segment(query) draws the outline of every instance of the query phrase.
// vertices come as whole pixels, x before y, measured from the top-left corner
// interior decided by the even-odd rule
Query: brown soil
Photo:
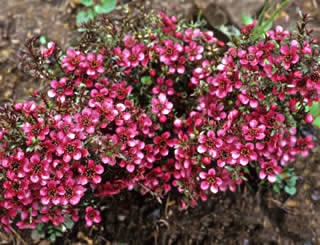
[[[293,165],[297,170],[298,179],[297,194],[291,198],[285,194],[279,195],[263,189],[253,190],[250,186],[246,185],[236,193],[230,193],[215,195],[209,201],[202,203],[195,208],[184,211],[178,211],[174,202],[169,195],[162,205],[147,195],[143,197],[136,193],[130,193],[114,198],[107,199],[101,226],[88,229],[83,222],[78,223],[73,230],[57,240],[56,244],[172,244],[320,244],[320,140],[318,145],[307,159],[299,159]],[[77,0],[2,0],[0,12],[0,103],[6,102],[10,99],[18,99],[25,98],[32,89],[39,87],[40,81],[31,77],[20,69],[17,55],[21,54],[23,46],[27,39],[35,35],[43,35],[59,44],[64,49],[76,40],[75,21],[75,15],[80,7]],[[192,16],[194,9],[202,9],[209,23],[240,25],[241,13],[253,15],[261,10],[263,1],[231,0],[218,1],[202,0],[150,0],[149,3],[153,8],[163,10],[168,7],[170,13],[174,14],[178,13],[188,17]],[[298,16],[295,9],[299,8],[309,13],[315,17],[312,23],[317,36],[320,36],[319,14],[320,10],[320,2],[315,0],[295,0],[285,10],[281,12],[277,22],[285,26],[295,26]],[[0,244],[50,244],[48,240],[32,241],[29,232],[22,232],[9,235],[0,232]]]

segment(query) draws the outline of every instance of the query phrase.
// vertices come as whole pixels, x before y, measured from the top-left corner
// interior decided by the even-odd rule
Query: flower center
[[[67,188],[65,194],[68,198],[71,198],[73,195],[73,189],[71,188]]]
[[[166,54],[170,56],[171,55],[173,54],[173,50],[170,46],[168,49],[167,47]]]
[[[285,61],[290,62],[292,60],[292,56],[293,55],[289,54],[284,57]]]
[[[243,148],[241,151],[241,155],[246,156],[250,155],[249,154],[249,150],[247,148]]]
[[[98,68],[98,64],[94,59],[90,64],[91,68],[94,69]]]
[[[319,75],[316,73],[312,73],[311,76],[311,80],[315,82],[319,80]]]
[[[207,180],[210,185],[217,183],[216,182],[216,181],[215,177],[209,177]]]
[[[32,130],[33,137],[34,136],[39,136],[41,129],[37,127],[34,127]]]
[[[75,146],[73,144],[69,143],[70,144],[67,144],[66,148],[65,148],[68,153],[71,154],[75,152]]]
[[[273,167],[270,166],[266,168],[266,172],[269,174],[272,174],[273,172]]]
[[[137,59],[136,55],[132,54],[131,54],[129,58],[131,62],[132,61],[135,61]]]
[[[90,121],[88,117],[84,117],[82,120],[82,125],[87,127],[90,126]]]
[[[36,174],[41,172],[42,170],[42,165],[40,164],[35,164],[33,168],[34,173],[36,173]]]
[[[12,186],[13,189],[17,191],[18,190],[19,190],[21,185],[19,184],[21,183],[15,182],[14,182]]]
[[[249,53],[247,57],[247,59],[251,61],[255,59],[255,55],[250,53]]]
[[[256,136],[258,131],[256,130],[258,129],[253,128],[249,130],[249,134],[252,136]]]
[[[162,84],[160,88],[164,93],[167,89],[167,85],[163,84],[163,86]]]
[[[15,162],[17,161],[13,162],[11,165],[11,168],[13,171],[18,170],[20,165],[19,162]]]
[[[56,195],[56,190],[52,189],[48,192],[48,195],[51,197],[55,197]]]
[[[228,158],[229,154],[227,151],[222,151],[221,155],[223,159],[224,159]]]
[[[94,176],[95,172],[94,169],[90,168],[86,170],[86,177],[90,178]]]
[[[56,92],[59,94],[63,94],[64,90],[64,88],[60,87],[56,89]]]

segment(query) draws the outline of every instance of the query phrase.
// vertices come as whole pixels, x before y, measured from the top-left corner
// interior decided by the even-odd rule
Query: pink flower
[[[71,48],[70,47],[67,51],[67,57],[65,57],[61,59],[63,63],[62,66],[62,67],[66,69],[67,72],[70,72],[75,70],[78,68],[79,68],[80,63],[84,62],[86,58],[86,56],[82,53],[80,51],[76,51]]]
[[[72,205],[77,205],[80,201],[86,190],[82,185],[77,185],[76,181],[71,178],[69,178],[64,184],[64,188],[65,192],[63,196],[60,197],[60,203],[65,206],[69,203]]]
[[[172,88],[173,84],[173,80],[172,79],[168,79],[166,80],[162,77],[158,77],[157,80],[157,86],[153,87],[152,89],[152,93],[155,94],[164,93],[162,94],[172,95],[170,96],[174,95],[174,89]]]
[[[36,124],[32,125],[29,123],[28,122],[23,125],[23,130],[28,138],[28,143],[31,143],[32,140],[37,138],[42,141],[44,141],[47,134],[48,136],[49,132],[49,127],[45,125],[45,123],[43,119],[39,118],[36,120],[38,121]]]
[[[232,156],[233,147],[230,145],[225,145],[218,149],[218,158],[217,165],[222,168],[223,167],[224,167],[226,163],[231,164],[229,165],[233,165],[237,162],[236,161]]]
[[[237,144],[236,145],[236,149],[232,151],[232,156],[234,159],[238,159],[239,163],[244,166],[247,165],[250,160],[254,161],[258,159],[257,153],[256,153],[254,148],[254,144],[250,143],[247,143],[244,145],[240,143],[239,143]]]
[[[158,115],[163,114],[161,115],[166,115],[170,113],[173,107],[173,104],[167,100],[166,94],[160,93],[158,97],[159,98],[152,98],[152,112],[156,113]]]
[[[271,39],[279,41],[281,41],[286,37],[290,36],[290,32],[287,30],[285,31],[284,32],[282,27],[278,25],[277,27],[276,25],[276,31],[270,30],[267,32]]]
[[[86,70],[86,74],[89,76],[95,76],[99,73],[103,73],[104,72],[103,61],[103,56],[99,54],[97,57],[92,53],[88,53],[88,54],[85,61],[81,62],[79,65],[82,69]]]
[[[100,213],[99,211],[94,209],[90,206],[89,205],[86,209],[86,213],[85,218],[87,226],[89,226],[89,227],[93,225],[93,223],[99,223],[101,222],[101,218]]]
[[[163,24],[162,30],[164,33],[168,33],[174,31],[176,31],[176,25],[177,21],[175,16],[172,16],[171,18],[167,16],[167,15],[162,12],[159,13],[159,14],[162,20],[162,24]]]
[[[281,167],[277,166],[277,162],[276,160],[272,160],[268,162],[262,161],[261,163],[261,167],[262,169],[259,174],[259,178],[261,179],[265,179],[266,176],[267,178],[270,183],[274,183],[276,180],[276,174],[280,174],[282,170]]]
[[[29,163],[24,166],[24,171],[29,174],[31,182],[36,183],[41,182],[39,181],[44,181],[44,184],[50,177],[50,171],[49,173],[50,167],[49,162],[46,160],[41,160],[40,155],[39,153],[36,153],[31,156]]]
[[[97,106],[97,105],[101,105],[106,99],[109,92],[110,91],[106,88],[100,83],[96,83],[95,85],[95,89],[92,89],[90,93],[91,98],[88,103],[89,106],[93,108]]]
[[[45,57],[47,58],[48,57],[52,56],[52,55],[55,51],[56,50],[56,46],[54,42],[49,42],[47,46],[49,48],[41,50],[41,54]]]
[[[56,205],[60,204],[60,196],[64,195],[65,193],[63,186],[59,185],[59,182],[57,181],[49,181],[47,185],[40,190],[41,202],[43,205],[47,205],[51,202],[52,204]]]
[[[110,97],[112,98],[116,98],[120,100],[124,100],[126,97],[126,96],[130,94],[133,88],[131,86],[127,86],[126,88],[126,83],[127,82],[123,81],[120,83],[113,83],[110,90]]]
[[[95,127],[98,122],[99,122],[100,114],[96,111],[98,110],[93,110],[88,108],[84,108],[81,113],[82,114],[78,113],[75,114],[74,119],[77,123],[78,122],[79,131],[83,131],[84,130],[89,134],[91,134],[95,132]]]
[[[207,191],[209,188],[212,193],[217,193],[219,190],[219,186],[222,185],[223,182],[222,182],[221,178],[218,177],[217,178],[215,169],[211,168],[212,169],[209,169],[208,173],[204,172],[200,172],[199,176],[202,180],[200,186],[200,187],[203,191]]]
[[[266,126],[262,124],[259,125],[258,121],[256,120],[252,120],[247,124],[243,125],[242,130],[242,132],[244,135],[245,140],[249,141],[256,140],[261,140],[265,137],[265,133],[264,132],[266,128]]]
[[[297,48],[298,50],[297,44],[298,46],[297,41],[292,41],[291,44],[291,48],[289,49],[290,48],[286,45],[282,45],[280,49],[280,54],[281,52],[282,56],[277,57],[277,61],[282,61],[284,65],[284,67],[287,71],[290,68],[291,64],[296,64],[299,60],[299,56],[297,53]]]
[[[139,45],[135,45],[131,50],[127,49],[123,50],[123,57],[125,64],[126,62],[126,67],[136,67],[138,66],[140,61],[144,60],[144,54],[142,49]]]
[[[191,41],[188,46],[185,47],[185,52],[187,55],[189,60],[192,61],[197,60],[201,60],[202,58],[202,52],[204,51],[204,47],[200,45],[196,45],[198,44],[194,41]]]
[[[177,61],[179,57],[179,54],[183,52],[184,50],[183,46],[178,43],[175,43],[171,40],[163,40],[164,47],[161,47],[160,50],[160,61],[167,65],[171,65],[172,63]]]
[[[125,47],[130,49],[131,48],[132,48],[136,45],[136,41],[134,39],[135,37],[134,36],[126,35],[125,34],[124,41]]]
[[[297,150],[300,152],[301,156],[306,157],[309,155],[309,150],[313,148],[315,145],[315,144],[312,139],[312,135],[309,135],[304,138],[302,138],[298,139],[297,144]]]
[[[55,97],[57,97],[58,98],[60,102],[64,103],[66,98],[65,96],[72,96],[74,87],[69,85],[71,84],[68,82],[73,82],[68,80],[70,79],[68,78],[64,77],[60,79],[59,82],[56,80],[52,80],[50,84],[52,89],[51,88],[48,92],[48,96],[52,98]]]
[[[207,82],[212,84],[213,86],[210,87],[210,93],[211,95],[215,95],[219,98],[221,99],[227,96],[228,93],[232,92],[232,86],[230,80],[223,74],[218,74],[214,77],[209,77],[207,80]]]
[[[78,170],[81,175],[81,176],[79,179],[79,184],[84,185],[85,185],[90,182],[91,183],[97,184],[101,182],[102,179],[100,175],[104,172],[104,169],[102,165],[95,165],[94,161],[89,159],[88,164],[86,167],[82,165],[78,167]]]
[[[2,167],[7,169],[6,172],[6,176],[11,180],[15,179],[16,177],[20,178],[24,178],[25,176],[24,167],[29,161],[27,157],[26,159],[24,152],[20,151],[19,151],[14,155],[15,156],[11,155],[7,158],[4,158],[0,160]]]
[[[82,148],[82,143],[81,141],[77,139],[73,140],[67,137],[60,136],[60,143],[57,147],[56,149],[56,153],[58,156],[62,156],[63,154],[63,160],[66,162],[70,162],[72,158],[73,159],[75,160],[79,160],[82,158],[80,157],[85,157],[88,155],[88,151],[86,149]]]
[[[252,66],[257,66],[257,65],[259,62],[262,55],[263,55],[263,51],[259,50],[256,46],[250,46],[248,49],[248,51],[240,50],[238,51],[238,55],[240,59],[240,64],[245,65],[249,64]]]
[[[214,131],[210,130],[209,130],[206,135],[202,134],[199,136],[199,140],[198,140],[200,144],[197,148],[197,151],[201,154],[207,152],[209,153],[211,157],[215,158],[217,155],[217,148],[219,148],[223,145],[223,141],[219,138],[216,138],[215,135]]]
[[[156,145],[153,152],[155,155],[159,153],[163,156],[167,156],[169,151],[167,147],[169,146],[171,147],[175,145],[174,140],[169,140],[170,135],[171,134],[167,131],[160,136],[156,136],[153,141]]]

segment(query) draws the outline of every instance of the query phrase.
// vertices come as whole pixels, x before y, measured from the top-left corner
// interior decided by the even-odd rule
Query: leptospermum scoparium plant
[[[305,25],[309,17],[305,16],[295,32],[284,30],[279,26],[255,40],[249,39],[255,23],[243,27],[240,38],[236,38],[228,46],[215,38],[212,31],[204,29],[201,22],[192,23],[162,14],[135,9],[135,13],[119,13],[113,22],[104,15],[84,26],[80,44],[63,52],[53,41],[45,48],[37,46],[37,39],[32,39],[28,44],[28,54],[24,59],[24,65],[45,80],[47,89],[35,91],[33,100],[4,105],[0,110],[0,184],[0,223],[3,230],[10,231],[11,226],[34,229],[39,223],[49,223],[57,226],[70,219],[76,222],[80,217],[90,226],[101,221],[100,202],[125,190],[135,190],[143,194],[150,193],[160,200],[169,192],[175,190],[181,193],[180,200],[181,207],[194,206],[198,200],[206,200],[209,194],[236,190],[236,186],[247,180],[256,183],[263,180],[275,183],[277,174],[299,155],[306,157],[314,144],[311,135],[305,136],[300,129],[303,125],[312,123],[312,116],[305,113],[305,107],[319,100],[320,88],[318,40],[313,38]]]

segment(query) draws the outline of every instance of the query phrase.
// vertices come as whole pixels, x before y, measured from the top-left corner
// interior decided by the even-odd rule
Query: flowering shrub
[[[205,201],[210,193],[233,191],[245,180],[256,183],[263,179],[272,183],[276,181],[276,175],[299,155],[306,157],[313,146],[312,136],[303,134],[301,127],[314,119],[304,109],[320,99],[319,49],[318,42],[306,27],[308,17],[304,17],[296,32],[286,31],[279,27],[254,41],[249,38],[255,24],[251,24],[244,27],[239,38],[234,38],[228,47],[216,39],[212,31],[203,29],[201,21],[191,24],[166,15],[142,11],[134,14],[121,12],[114,22],[103,16],[85,26],[79,46],[68,49],[65,54],[55,43],[49,43],[47,50],[37,46],[37,39],[32,39],[27,45],[29,53],[24,59],[24,65],[46,81],[46,89],[34,93],[34,100],[4,105],[0,110],[0,182],[2,186],[0,193],[0,226],[8,232],[13,224],[21,229],[28,228],[34,229],[38,224],[47,223],[57,226],[71,219],[76,222],[81,217],[90,226],[101,221],[98,201],[126,190],[136,190],[143,194],[150,193],[160,199],[174,189],[183,194],[179,197],[181,206],[194,205],[200,199]]]

